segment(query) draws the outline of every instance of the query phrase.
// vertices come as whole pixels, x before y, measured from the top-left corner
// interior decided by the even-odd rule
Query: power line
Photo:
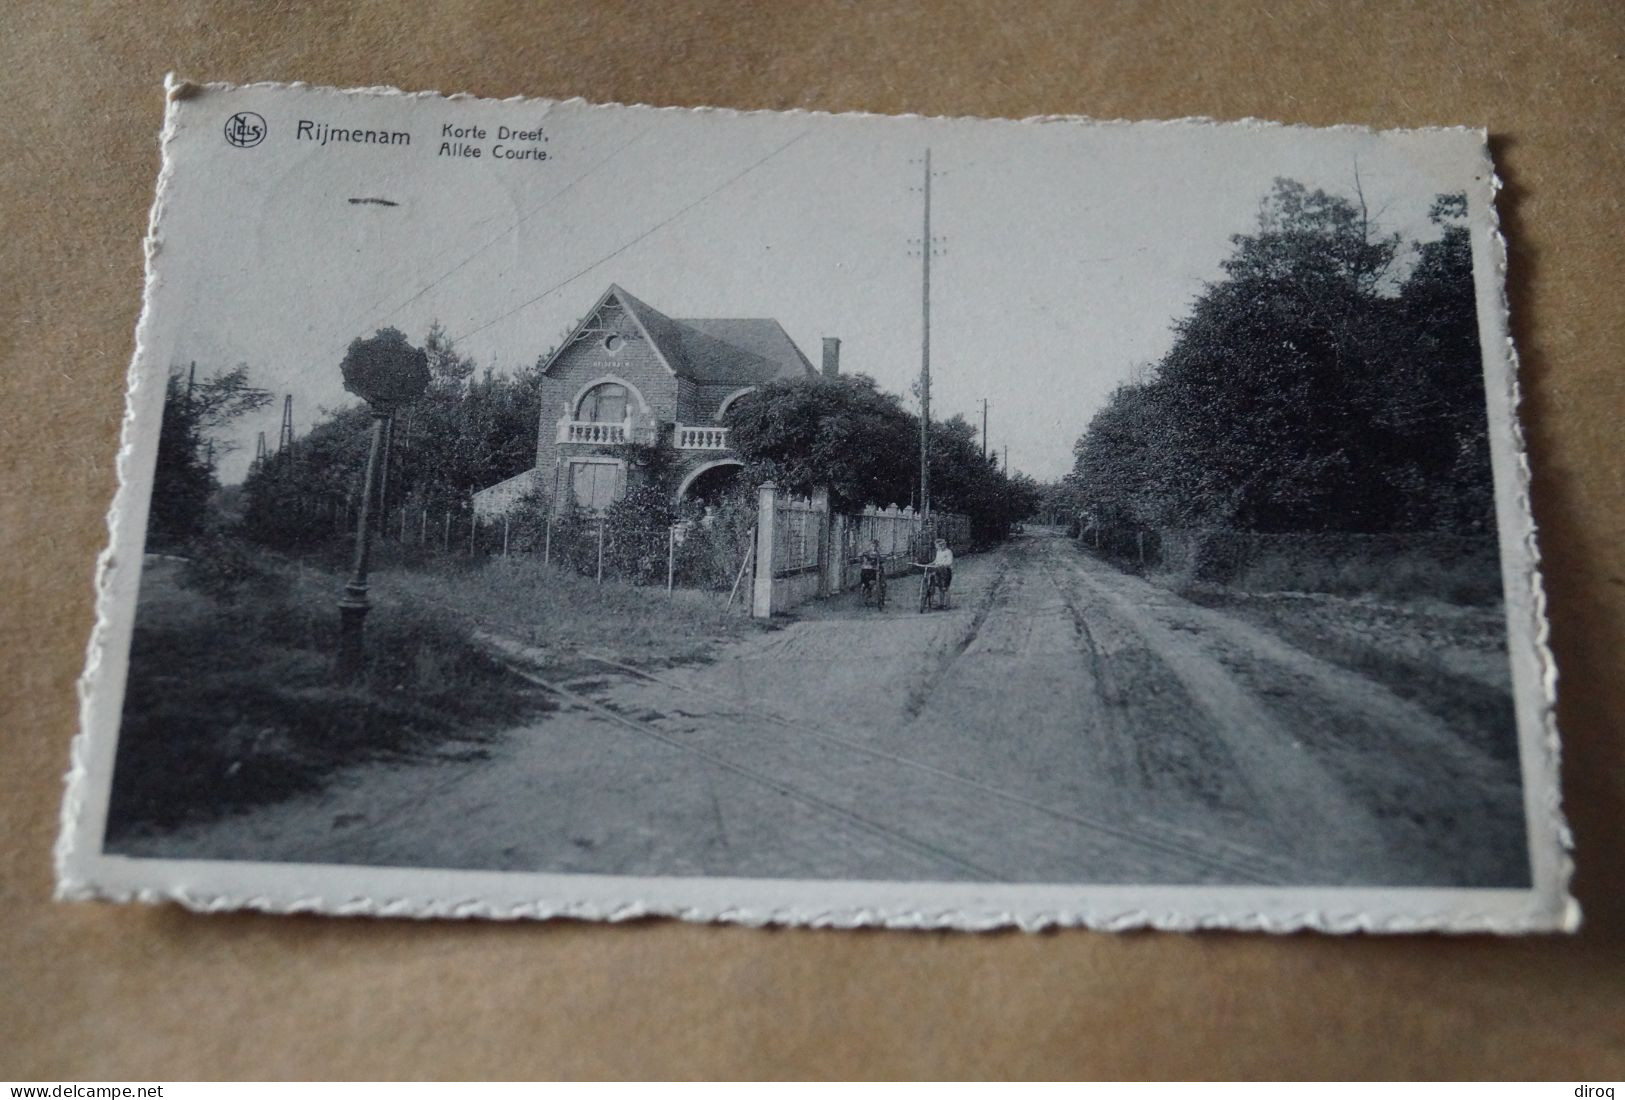
[[[570,191],[649,132],[647,128],[639,132],[578,175],[562,188],[550,195],[503,230],[480,245],[457,264],[426,284],[416,292],[381,315],[381,319],[387,319],[417,300],[430,290],[465,267],[494,244],[506,238],[522,224]],[[369,315],[373,314],[381,303],[387,299],[387,295],[366,310]]]
[[[712,197],[805,137],[809,131],[804,131],[744,168],[674,213],[611,252],[529,299],[483,324],[453,337],[453,341],[462,341],[491,327],[518,312],[533,305],[618,256]]]

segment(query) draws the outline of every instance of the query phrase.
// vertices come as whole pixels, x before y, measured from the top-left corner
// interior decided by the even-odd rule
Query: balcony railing
[[[675,430],[676,447],[680,450],[722,450],[729,448],[729,429],[724,427],[700,426],[686,426],[678,425]]]
[[[558,443],[595,444],[605,445],[625,443],[629,437],[626,422],[598,422],[566,421],[559,424]]]

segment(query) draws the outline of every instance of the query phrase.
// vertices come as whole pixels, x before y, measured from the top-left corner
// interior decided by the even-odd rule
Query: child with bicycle
[[[873,539],[867,549],[860,554],[859,561],[861,587],[867,602],[872,598],[876,599],[880,607],[884,608],[885,596],[884,556],[881,552],[879,539]]]
[[[931,583],[933,573],[935,586],[941,589],[943,606],[947,607],[949,603],[949,590],[952,579],[953,554],[945,538],[938,537],[935,541],[935,556],[930,563],[914,563],[917,567],[927,571],[926,576],[927,584]]]

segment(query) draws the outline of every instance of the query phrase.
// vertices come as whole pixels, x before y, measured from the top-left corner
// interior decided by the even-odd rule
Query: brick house
[[[572,499],[583,510],[600,511],[622,495],[635,474],[616,450],[627,442],[668,447],[676,451],[680,498],[705,498],[723,490],[743,465],[720,421],[729,404],[764,383],[778,379],[816,376],[817,371],[775,319],[672,319],[612,283],[542,367],[540,422],[534,468],[475,494],[475,512],[488,516],[502,513],[533,487],[541,490],[559,508]],[[839,339],[824,338],[823,373],[838,373]]]

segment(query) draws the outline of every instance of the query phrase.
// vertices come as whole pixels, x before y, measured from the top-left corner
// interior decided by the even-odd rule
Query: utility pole
[[[1009,470],[1008,459],[1008,444],[1005,444],[1003,448],[1003,469],[1005,474],[1008,474]]]
[[[988,441],[987,437],[988,423],[988,398],[982,399],[982,429],[981,433],[982,441],[982,456],[985,462],[988,456]]]
[[[928,147],[924,156],[923,208],[923,233],[921,241],[922,271],[922,359],[920,385],[921,415],[920,460],[920,515],[928,515],[930,510],[929,473],[930,387],[930,262],[932,249],[930,192],[931,186],[931,155]]]

